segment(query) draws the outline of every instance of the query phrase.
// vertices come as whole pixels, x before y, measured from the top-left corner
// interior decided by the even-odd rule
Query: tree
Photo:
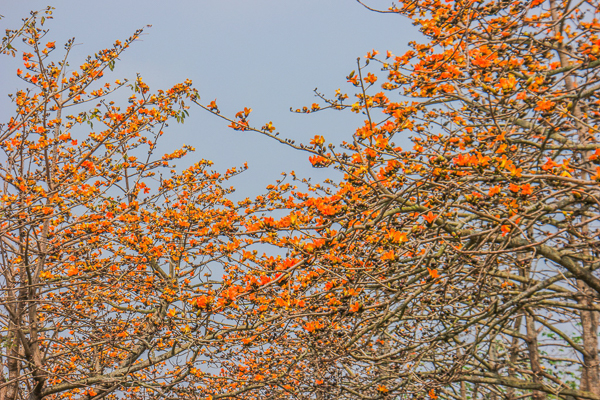
[[[310,186],[306,194],[287,182],[277,182],[246,223],[248,233],[289,253],[278,257],[249,254],[243,264],[262,283],[253,295],[262,330],[231,364],[229,375],[253,381],[244,389],[248,398],[387,398],[508,399],[529,398],[600,399],[600,371],[598,349],[599,249],[600,183],[599,105],[600,45],[597,1],[401,0],[384,12],[407,16],[422,31],[427,43],[411,43],[411,50],[400,56],[371,51],[346,78],[356,89],[356,103],[347,102],[348,95],[338,91],[332,99],[318,92],[321,103],[296,111],[305,113],[333,109],[362,113],[367,120],[338,151],[318,135],[306,146],[279,137],[271,123],[253,129],[246,111],[228,119],[234,129],[255,131],[310,154],[313,166],[342,170],[344,179]],[[238,370],[245,363],[263,371],[258,388],[256,377]],[[274,219],[269,210],[285,210],[285,217]],[[215,103],[201,107],[218,114]]]
[[[267,195],[235,204],[226,198],[225,180],[240,169],[217,174],[206,160],[178,173],[171,162],[192,150],[189,146],[158,158],[156,144],[169,120],[183,121],[190,101],[221,117],[215,101],[205,106],[189,81],[153,95],[139,76],[131,85],[134,94],[125,108],[104,99],[126,82],[102,86],[103,76],[140,33],[89,58],[77,71],[68,74],[66,61],[51,63],[55,43],[45,43],[35,17],[19,33],[32,49],[24,54],[26,72],[17,71],[32,89],[15,94],[16,115],[0,132],[3,189],[0,201],[2,240],[3,376],[0,398],[237,398],[260,399],[390,398],[505,399],[531,398],[600,399],[598,342],[599,278],[598,240],[600,157],[598,139],[599,5],[598,1],[402,0],[383,12],[403,15],[418,25],[427,41],[398,56],[371,51],[346,78],[356,89],[354,104],[341,91],[297,112],[320,112],[331,109],[364,114],[366,121],[339,150],[318,135],[307,146],[280,138],[272,123],[253,128],[248,107],[228,120],[234,130],[255,131],[310,154],[312,166],[338,168],[345,176],[315,185],[291,175],[271,186]],[[225,273],[221,281],[202,275],[213,270]]]
[[[51,8],[44,13],[33,13],[20,30],[8,31],[1,51],[16,55],[16,37],[22,38],[24,67],[16,72],[27,88],[11,96],[17,110],[8,123],[0,126],[0,177],[3,181],[0,196],[0,244],[1,368],[0,399],[197,398],[209,388],[219,388],[218,355],[228,334],[244,329],[238,322],[227,319],[239,289],[226,272],[238,252],[252,242],[236,233],[243,221],[238,206],[226,198],[232,189],[222,186],[227,179],[245,168],[233,168],[222,174],[210,170],[212,163],[203,159],[178,173],[173,163],[194,149],[189,145],[168,154],[158,154],[157,147],[170,121],[182,122],[188,113],[185,101],[198,95],[189,81],[152,93],[140,76],[133,82],[107,80],[119,56],[138,38],[142,31],[86,59],[80,67],[72,70],[67,60],[74,41],[70,39],[60,56],[55,43],[46,41],[47,31],[40,26],[51,16]],[[130,98],[109,100],[127,85],[133,90]],[[226,269],[224,282],[210,278],[211,271],[218,273]]]

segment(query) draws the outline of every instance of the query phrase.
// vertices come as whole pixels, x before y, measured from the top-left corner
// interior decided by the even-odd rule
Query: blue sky
[[[420,37],[409,21],[396,15],[372,13],[353,0],[245,0],[176,0],[168,1],[106,0],[101,2],[79,1],[12,1],[0,9],[5,18],[0,21],[0,29],[13,28],[32,10],[44,9],[47,5],[55,6],[54,19],[44,25],[51,30],[47,39],[61,43],[74,36],[78,44],[71,57],[71,65],[76,66],[88,55],[128,37],[138,28],[150,25],[142,39],[125,52],[115,69],[116,77],[132,79],[139,72],[152,89],[167,88],[188,78],[192,79],[205,103],[216,98],[223,113],[231,115],[245,107],[254,109],[249,122],[259,126],[271,120],[282,136],[304,143],[319,133],[335,144],[348,139],[365,118],[348,112],[323,112],[307,115],[292,114],[288,110],[315,102],[313,88],[330,95],[338,88],[351,93],[353,87],[346,82],[345,76],[356,67],[356,59],[374,48],[384,53],[387,49],[398,55],[407,50],[407,43]],[[161,150],[167,151],[184,143],[197,148],[191,159],[203,158],[215,161],[215,168],[221,170],[248,162],[250,170],[233,181],[241,196],[256,195],[280,176],[280,172],[295,170],[299,175],[319,180],[329,173],[311,168],[306,155],[253,133],[230,131],[224,122],[194,106],[184,125],[171,125]],[[24,85],[14,77],[21,60],[4,57],[0,59],[0,118],[5,122],[13,109],[6,96]],[[388,0],[371,0],[370,6],[386,8],[392,3]],[[131,94],[125,88],[112,99],[124,99]]]

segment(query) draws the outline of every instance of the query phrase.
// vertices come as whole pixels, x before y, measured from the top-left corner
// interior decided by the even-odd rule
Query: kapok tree
[[[598,320],[600,288],[598,220],[600,216],[599,82],[600,78],[599,2],[591,1],[400,0],[386,12],[410,18],[428,41],[411,44],[411,50],[400,56],[370,52],[346,79],[356,88],[355,101],[339,90],[333,99],[317,92],[322,101],[299,112],[333,109],[364,114],[365,122],[338,150],[318,135],[307,146],[280,139],[271,123],[253,129],[246,111],[228,120],[234,129],[256,131],[311,154],[312,166],[342,170],[345,179],[311,186],[306,194],[285,182],[275,185],[246,225],[248,232],[288,252],[288,257],[265,257],[249,253],[244,262],[260,282],[255,295],[258,317],[268,335],[249,343],[243,357],[272,372],[246,386],[248,398],[421,398],[476,399],[561,398],[600,399],[600,370],[598,352]],[[286,216],[275,220],[268,210],[287,209]],[[230,375],[245,376],[232,365]],[[218,114],[215,103],[203,107]]]
[[[88,58],[79,68],[70,68],[67,59],[74,42],[69,41],[60,55],[54,42],[48,42],[41,27],[52,11],[33,14],[19,31],[10,31],[1,50],[16,54],[16,47],[27,46],[22,54],[24,66],[16,72],[26,87],[11,97],[16,108],[14,116],[0,128],[0,238],[1,375],[0,400],[31,399],[196,398],[220,387],[218,354],[228,335],[241,329],[228,319],[228,310],[237,308],[235,276],[227,272],[235,254],[250,243],[236,235],[242,220],[235,204],[226,198],[231,189],[223,186],[224,181],[245,168],[229,169],[224,175],[210,170],[212,162],[201,160],[178,172],[172,163],[194,149],[188,145],[169,154],[157,154],[157,147],[169,121],[182,121],[187,114],[185,100],[197,95],[189,80],[164,91],[151,92],[140,76],[129,85],[133,92],[129,98],[110,100],[129,83],[106,79],[121,54],[138,38],[142,31]],[[210,279],[211,270],[220,275],[225,268],[225,281]]]

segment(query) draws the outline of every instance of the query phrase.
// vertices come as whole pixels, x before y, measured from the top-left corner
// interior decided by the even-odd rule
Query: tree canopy
[[[272,122],[253,124],[249,107],[231,116],[221,114],[216,101],[205,103],[189,80],[166,91],[152,92],[139,76],[134,82],[105,82],[103,75],[140,33],[92,56],[77,71],[69,71],[64,57],[54,62],[55,42],[45,42],[41,14],[34,14],[21,30],[8,32],[1,50],[11,53],[15,36],[25,38],[24,69],[16,72],[30,87],[13,95],[16,114],[0,131],[2,194],[0,198],[1,231],[3,380],[0,399],[103,398],[384,399],[388,398],[501,399],[600,399],[600,359],[598,354],[600,173],[599,110],[600,46],[598,1],[402,0],[379,12],[396,14],[418,25],[425,39],[401,55],[373,50],[361,59],[347,77],[350,94],[340,90],[331,96],[317,91],[318,101],[295,112],[349,112],[363,114],[366,121],[336,147],[320,134],[304,145],[281,137]],[[267,188],[265,195],[233,203],[224,182],[245,167],[215,173],[207,160],[178,172],[172,163],[194,149],[189,146],[158,156],[168,121],[182,122],[194,105],[226,120],[231,129],[264,135],[307,154],[313,167],[338,169],[343,175],[317,184],[292,173]],[[125,107],[114,101],[113,91],[128,84],[134,92]]]

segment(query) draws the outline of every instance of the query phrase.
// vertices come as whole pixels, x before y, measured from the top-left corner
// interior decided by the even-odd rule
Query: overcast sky
[[[125,52],[114,69],[118,77],[132,79],[139,72],[153,90],[164,89],[190,78],[199,90],[203,103],[215,99],[225,114],[232,115],[244,107],[253,107],[250,122],[258,127],[271,120],[281,134],[302,143],[319,133],[336,144],[349,138],[364,118],[348,112],[323,112],[307,115],[292,114],[288,110],[315,102],[313,88],[330,95],[338,88],[351,93],[352,87],[344,77],[357,66],[355,60],[373,49],[400,54],[406,50],[408,41],[419,39],[418,33],[408,20],[396,15],[371,13],[354,0],[170,0],[105,0],[101,2],[54,0],[2,0],[0,29],[14,28],[32,10],[44,9],[47,5],[55,6],[54,19],[44,26],[50,29],[48,41],[57,40],[57,46],[73,36],[78,44],[71,57],[71,65],[78,65],[86,56],[128,37],[138,28],[150,25],[142,39]],[[310,168],[306,154],[287,148],[257,134],[231,131],[224,122],[198,108],[192,107],[184,125],[171,125],[162,150],[170,146],[191,145],[198,151],[190,157],[214,160],[219,171],[248,162],[250,170],[233,182],[242,195],[257,195],[284,171],[296,170],[299,175],[322,179],[325,172]],[[5,96],[22,87],[23,83],[13,77],[22,61],[2,56],[0,60],[0,118],[5,122],[14,109]],[[371,0],[369,5],[386,8],[392,3],[388,0]],[[113,99],[126,99],[131,93],[123,88]]]

